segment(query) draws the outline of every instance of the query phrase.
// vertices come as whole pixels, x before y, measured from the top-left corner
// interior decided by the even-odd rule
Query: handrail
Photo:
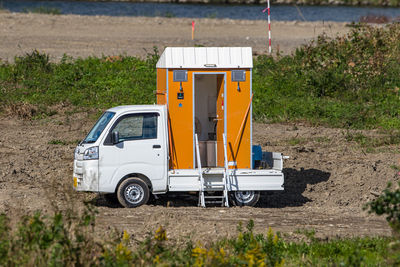
[[[252,94],[250,100],[245,114],[243,118],[242,123],[239,130],[233,147],[232,146],[232,150],[235,149],[236,146],[240,135],[241,135],[244,126],[248,115],[250,110],[251,105],[254,94]],[[239,147],[238,147],[235,154],[236,154],[239,149]],[[236,155],[232,155],[233,158],[235,158],[235,156]],[[234,152],[233,150],[232,153]]]
[[[223,133],[223,137],[224,155],[224,166],[225,164],[223,179],[224,186],[224,190],[225,206],[228,207],[229,207],[228,196],[227,185],[227,181],[229,177],[229,170],[227,154],[227,141],[225,133]]]
[[[204,190],[204,180],[202,175],[202,171],[200,154],[199,147],[199,143],[197,134],[195,134],[196,155],[198,172],[199,172],[200,185],[199,198],[199,203],[201,207],[205,207]]]

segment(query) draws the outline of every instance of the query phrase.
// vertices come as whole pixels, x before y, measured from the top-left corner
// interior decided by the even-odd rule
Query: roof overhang
[[[252,51],[252,47],[167,47],[162,54],[156,65],[157,68],[193,68],[198,69],[229,68],[253,68]]]

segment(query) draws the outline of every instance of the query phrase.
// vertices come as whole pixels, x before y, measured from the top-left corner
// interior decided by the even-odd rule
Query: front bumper
[[[85,191],[98,192],[99,181],[98,168],[98,160],[83,160],[83,154],[77,154],[74,161],[73,176],[73,186],[76,191]]]

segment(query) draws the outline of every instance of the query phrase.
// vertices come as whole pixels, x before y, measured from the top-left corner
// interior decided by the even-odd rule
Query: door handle
[[[153,145],[153,147],[154,149],[159,148],[161,148],[161,145]]]

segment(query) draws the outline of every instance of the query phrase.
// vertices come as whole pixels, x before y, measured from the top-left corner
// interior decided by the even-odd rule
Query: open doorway
[[[199,142],[199,148],[202,167],[223,167],[223,158],[221,161],[221,156],[223,157],[222,136],[225,130],[224,89],[224,74],[195,74],[194,85],[194,128],[195,132],[198,136]]]

